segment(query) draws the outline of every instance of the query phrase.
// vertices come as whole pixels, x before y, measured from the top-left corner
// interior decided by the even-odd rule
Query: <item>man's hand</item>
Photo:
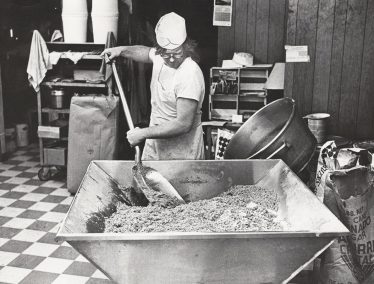
[[[152,62],[149,56],[149,53],[151,49],[152,48],[140,45],[136,45],[132,46],[119,46],[105,49],[101,54],[102,58],[106,55],[107,55],[110,61],[117,57],[122,56],[122,57],[131,59],[137,62],[149,63],[153,63]]]
[[[144,141],[147,137],[146,136],[146,129],[144,128],[134,128],[136,129],[129,130],[127,133],[127,138],[131,146],[135,146],[139,144]]]
[[[106,53],[106,55],[108,55],[109,60],[113,60],[115,58],[120,56],[124,48],[125,47],[119,46],[118,47],[108,48],[103,51],[100,56],[104,57]]]

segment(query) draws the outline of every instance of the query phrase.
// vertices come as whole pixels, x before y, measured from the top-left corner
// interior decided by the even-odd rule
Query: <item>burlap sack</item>
[[[338,238],[324,253],[322,257],[320,281],[324,284],[338,283],[341,284],[374,283],[372,272],[374,268],[374,225],[371,221],[371,217],[374,212],[374,201],[372,197],[373,188],[372,181],[372,172],[366,164],[366,153],[356,149],[349,148],[341,149],[337,149],[334,143],[330,141],[322,147],[318,163],[318,168],[316,176],[316,185],[317,193],[322,198],[324,203],[347,227],[352,234]],[[361,162],[365,166],[360,165]]]

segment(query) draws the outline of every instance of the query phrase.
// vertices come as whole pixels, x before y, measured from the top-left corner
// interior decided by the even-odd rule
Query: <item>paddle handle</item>
[[[125,115],[126,119],[127,122],[130,130],[134,129],[134,125],[132,119],[130,110],[127,103],[126,99],[118,73],[115,63],[114,59],[111,63],[113,72],[113,73],[116,83],[120,96]],[[141,161],[141,157],[140,150],[139,146],[135,146],[135,152],[136,150],[135,156],[135,160],[138,165]],[[107,54],[105,54],[105,61],[110,64],[110,61]]]

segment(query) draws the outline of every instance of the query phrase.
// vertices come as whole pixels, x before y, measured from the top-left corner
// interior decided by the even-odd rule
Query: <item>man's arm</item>
[[[136,45],[132,46],[119,46],[105,49],[101,54],[103,57],[106,53],[107,54],[110,60],[120,56],[131,59],[137,62],[150,63],[152,62],[150,58],[149,57],[150,47],[148,47],[140,45]]]
[[[127,132],[127,138],[130,144],[130,145],[134,146],[140,143],[146,139],[161,139],[175,137],[179,136],[186,133],[190,131],[193,125],[198,106],[198,102],[195,100],[183,98],[177,98],[177,117],[174,119],[156,126],[152,126],[147,128],[138,128],[131,130]]]

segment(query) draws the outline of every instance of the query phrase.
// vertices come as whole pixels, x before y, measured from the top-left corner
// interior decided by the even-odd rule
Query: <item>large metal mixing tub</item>
[[[283,160],[294,172],[298,172],[302,171],[311,159],[316,148],[317,141],[305,122],[297,113],[294,100],[288,98],[284,98],[275,101],[267,105],[258,111],[247,120],[239,129],[232,138],[227,147],[224,155],[225,159],[256,159],[279,158]]]
[[[269,190],[277,192],[280,198],[280,215],[290,223],[292,230],[276,232],[190,233],[133,233],[126,234],[104,233],[104,217],[115,212],[117,202],[122,199],[117,183],[127,186],[131,186],[133,161],[95,161],[91,163],[68,212],[57,234],[58,238],[67,241],[109,277],[118,283],[138,284],[199,283],[286,283],[329,246],[337,236],[350,233],[339,220],[319,201],[282,160],[224,160],[222,161],[162,161],[144,162],[144,165],[153,167],[169,180],[184,198],[194,200],[213,197],[225,190],[232,184],[246,185],[255,184]]]

